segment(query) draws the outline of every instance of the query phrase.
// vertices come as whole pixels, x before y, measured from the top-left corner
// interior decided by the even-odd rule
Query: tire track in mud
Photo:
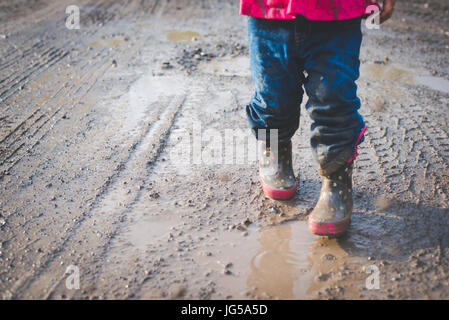
[[[7,57],[10,59],[6,59],[0,63],[0,72],[7,68],[20,63],[24,59],[30,55],[36,53],[32,50],[40,49],[45,45],[44,41],[40,40],[33,44],[28,48],[20,52],[20,55],[12,56],[14,52],[18,51],[17,46],[13,45],[9,52],[3,53],[3,57]],[[0,80],[0,84],[4,83],[12,77],[15,74],[11,72],[6,76]],[[24,42],[32,41],[35,38],[35,35],[34,35]]]
[[[47,110],[42,110],[38,106],[45,104],[49,102],[54,98],[65,88],[72,82],[73,83],[81,79],[73,79],[67,82],[57,89],[55,94],[51,98],[45,102],[40,103],[36,105],[38,108],[29,116],[19,123],[15,129],[11,130],[7,136],[0,142],[5,145],[5,140],[11,136],[16,133],[19,128],[23,128],[23,131],[19,134],[19,138],[23,138],[24,134],[25,134],[29,131],[31,127],[35,125],[41,120],[47,118],[51,118],[55,116],[55,114],[61,111],[62,107],[57,110],[57,112],[47,116]],[[101,3],[94,7],[93,11],[106,11],[111,13],[105,15],[101,21],[104,24],[111,21],[115,16],[114,12],[120,8],[116,8],[113,10],[109,10],[114,6],[120,6],[114,3],[107,2],[108,6],[104,7],[105,3]],[[0,165],[11,158],[12,156],[16,154],[18,150],[27,145],[23,143],[18,146],[18,148],[9,153],[5,152],[2,153],[0,159]],[[32,119],[37,119],[28,126],[25,126],[25,123]],[[93,36],[96,31],[91,29],[87,36]],[[14,164],[3,170],[4,172],[12,168],[18,161],[15,161]],[[30,105],[37,97],[33,97],[26,105]],[[14,141],[10,143],[9,142],[7,150],[11,148],[11,147],[16,141]],[[78,69],[80,71],[87,66],[91,67],[87,62],[84,66]],[[65,57],[68,54],[67,51],[61,59]],[[15,92],[8,96],[8,97],[12,96]],[[90,60],[92,58],[88,57],[86,58]],[[105,59],[104,57],[100,57],[100,59]],[[16,86],[20,81],[15,83]],[[6,121],[7,117],[2,120]],[[127,2],[129,3],[133,1],[131,0]],[[21,79],[27,78],[26,76]],[[57,61],[53,64],[55,64],[59,61]],[[98,62],[94,63],[98,65]],[[77,72],[73,72],[76,74]],[[78,90],[82,88],[80,87]]]
[[[40,56],[41,58],[48,53],[48,59],[44,59],[41,63],[37,62],[30,68],[26,68],[21,74],[17,75],[7,84],[2,87],[7,89],[0,93],[0,101],[5,103],[9,99],[22,90],[22,88],[35,79],[42,73],[49,70],[52,66],[56,64],[68,54],[68,50],[57,48],[52,48],[39,53],[36,49],[40,49],[44,46],[49,44],[41,40],[22,52],[17,56],[5,61],[3,65],[10,64],[8,65],[19,63],[29,55]],[[94,12],[107,12],[101,15],[102,19],[100,19],[103,27],[114,20],[136,16],[132,6],[128,5],[136,2],[132,0],[125,3],[117,4],[109,1],[98,3],[92,2],[82,5],[83,9],[91,7],[85,20],[89,20],[88,23],[92,24],[99,20],[98,16],[95,16]],[[89,28],[89,25],[83,25],[89,29],[82,34],[77,36],[78,40],[81,36],[84,39],[92,37],[99,32],[100,28]],[[55,28],[53,25],[51,37],[47,35],[47,38],[56,39],[63,38],[62,36],[66,30],[63,28]],[[29,41],[34,38],[43,38],[48,32],[48,28],[44,28],[43,30],[39,30],[37,34],[33,34],[28,40]],[[67,48],[72,48],[73,44],[74,38],[68,37],[64,43],[58,47]],[[5,82],[16,74],[15,70],[10,70],[8,76],[0,80],[0,84]],[[150,12],[154,13],[158,3],[158,1],[148,8],[150,8]],[[11,94],[5,97],[7,93],[14,89],[17,88]],[[116,16],[116,12],[121,12],[121,17]],[[54,30],[61,30],[55,36]],[[9,107],[3,111],[5,112],[9,111]],[[38,72],[34,77],[30,77],[37,72]],[[126,12],[122,8],[127,8]],[[4,71],[6,75],[9,71]],[[62,52],[63,56],[62,55],[57,52]],[[47,67],[42,70],[45,65]]]
[[[126,249],[124,253],[119,250],[124,249],[121,245],[114,241],[115,237],[111,239],[111,244],[104,248],[101,259],[107,262],[96,268],[86,263],[88,270],[82,274],[85,292],[72,293],[64,289],[63,283],[59,283],[55,293],[50,297],[57,298],[61,292],[67,297],[85,298],[87,294],[89,296],[111,297],[113,296],[122,298],[129,294],[132,296],[138,296],[147,278],[146,270],[154,270],[158,269],[162,266],[158,260],[157,255],[153,254],[149,254],[139,258],[135,263],[141,266],[136,269],[136,273],[126,274],[126,270],[123,269],[130,263],[130,259],[134,262],[134,248]],[[187,97],[181,113],[189,115],[182,117],[177,117],[173,123],[174,131],[170,131],[170,135],[179,128],[184,128],[190,117],[194,112],[196,117],[203,118],[202,112],[198,110],[198,107],[204,105],[210,96],[206,95],[202,89],[198,89],[192,94]],[[138,196],[132,203],[122,210],[124,210],[125,219],[119,223],[117,235],[121,235],[126,227],[132,224],[137,223],[141,224],[146,222],[141,220],[140,213],[151,215],[159,213],[159,206],[154,206],[155,212],[141,204],[147,203],[148,199]],[[151,166],[150,171],[142,184],[146,186],[152,183],[154,188],[163,187],[156,184],[155,180],[164,179],[165,169],[160,167],[161,163],[168,163],[161,160],[158,164],[154,163],[155,167]],[[171,185],[180,192],[173,180],[173,175],[168,174],[165,183]],[[186,212],[187,216],[183,216],[183,221],[193,221],[197,222],[198,217],[191,217]],[[167,148],[171,147],[170,141],[161,156],[167,158]],[[125,288],[126,284],[128,293],[124,293],[120,290]],[[221,108],[216,117],[222,116]],[[123,277],[128,278],[123,285]],[[205,187],[204,183],[196,187]],[[215,224],[207,223],[212,228]],[[214,121],[208,124],[217,125]],[[142,195],[148,193],[142,190]],[[162,269],[161,275],[166,274]],[[195,222],[192,226],[198,226]],[[184,119],[180,123],[180,118]],[[206,111],[209,113],[213,111]]]
[[[410,198],[417,197],[417,204],[424,200],[422,196],[425,196],[427,201],[431,201],[447,207],[447,189],[441,181],[440,177],[448,174],[448,161],[445,157],[441,155],[440,144],[435,140],[438,135],[445,143],[449,143],[449,139],[447,135],[439,135],[433,127],[428,125],[428,121],[423,120],[429,115],[421,108],[415,108],[410,103],[409,108],[413,107],[415,110],[406,112],[403,106],[398,113],[401,117],[396,119],[397,123],[401,125],[402,141],[407,141],[409,145],[407,152],[407,157],[408,161],[403,166],[401,171],[416,178],[409,185]],[[436,134],[428,134],[430,130]],[[437,193],[437,189],[444,191]]]
[[[53,47],[46,50],[40,54],[41,61],[35,62],[30,68],[26,68],[22,73],[17,74],[14,78],[10,79],[8,83],[4,84],[0,89],[1,90],[0,95],[0,101],[5,102],[16,93],[21,90],[28,84],[29,80],[32,80],[32,76],[36,73],[36,76],[47,70],[52,66],[57,63],[68,55],[68,52],[63,49],[59,49]],[[6,108],[5,112],[9,110]]]
[[[109,185],[110,183],[110,178],[106,179],[105,185]],[[21,248],[23,249],[30,246],[29,242],[28,244]],[[64,88],[59,88],[59,90],[57,90],[57,93],[61,91]],[[58,122],[54,123],[53,124],[51,127],[51,128],[58,123]],[[86,95],[87,94],[90,89],[87,89]],[[50,153],[52,151],[50,150],[46,153]],[[9,221],[10,222],[8,218],[7,222],[7,225]],[[79,87],[77,91],[79,91],[80,88]],[[51,131],[47,131],[48,134]],[[12,274],[12,277],[14,277],[14,274]],[[37,143],[33,145],[34,147]],[[45,136],[41,137],[44,138]],[[7,217],[9,218],[10,216]],[[32,218],[34,217],[29,217]],[[30,219],[29,222],[31,221]],[[33,243],[35,242],[34,240]],[[7,248],[10,249],[12,248]],[[76,221],[75,219],[74,221]],[[73,90],[72,91],[73,93]],[[26,226],[26,223],[25,224]]]
[[[111,239],[109,248],[103,252],[103,259],[109,262],[103,265],[89,276],[88,283],[95,283],[95,287],[92,290],[89,295],[102,295],[105,297],[125,298],[138,297],[143,293],[145,285],[150,277],[167,275],[163,267],[167,265],[167,261],[163,261],[156,253],[159,249],[146,250],[143,257],[140,250],[133,247],[129,248],[122,245],[120,238],[123,234],[126,228],[134,224],[145,224],[145,220],[142,216],[142,211],[144,216],[152,216],[156,214],[160,208],[166,209],[166,204],[159,206],[155,205],[155,212],[150,211],[146,213],[146,207],[142,204],[149,200],[138,195],[126,212],[126,219],[122,220],[115,237]],[[160,156],[168,157],[169,148],[173,146],[170,143],[171,135],[175,133],[179,129],[183,130],[186,119],[192,117],[201,118],[197,107],[204,104],[207,90],[200,86],[196,90],[192,90],[186,98],[181,111],[184,116],[179,116],[173,119],[172,128],[169,135],[167,135],[164,143],[168,144],[161,151]],[[145,186],[149,185],[148,189],[152,189],[159,190],[155,182],[167,174],[166,183],[172,184],[173,172],[166,173],[166,168],[162,169],[158,166],[162,161],[153,161],[144,182]],[[134,261],[139,267],[133,275],[129,275],[126,269],[130,260]],[[197,218],[189,215],[182,218],[184,225],[189,220]],[[168,212],[164,212],[164,217],[170,220],[174,217],[167,217]],[[112,276],[116,281],[104,281],[104,279],[110,279]],[[79,294],[74,298],[82,298]],[[172,167],[167,170],[177,170]],[[177,189],[176,184],[171,185]],[[190,116],[185,117],[185,113]]]
[[[35,63],[30,67],[27,68],[17,75],[15,69],[4,71],[3,72],[9,72],[9,76],[4,79],[3,81],[10,79],[9,83],[5,84],[0,90],[4,88],[4,91],[0,93],[0,101],[5,103],[12,97],[19,92],[29,83],[38,77],[41,73],[49,70],[54,65],[67,56],[69,52],[65,48],[72,48],[74,39],[69,36],[64,43],[59,45],[59,48],[51,47],[41,52],[33,50],[31,49],[40,49],[50,44],[43,41],[40,41],[38,46],[34,45],[31,48],[26,50],[24,54],[15,58],[10,63],[11,68],[16,64],[22,63],[22,60],[28,58],[29,55],[39,56],[42,60]],[[55,35],[53,33],[53,38],[56,39],[62,38],[64,28],[59,28],[60,32]],[[98,30],[92,30],[83,36],[93,36]],[[43,29],[47,32],[48,32],[48,29]],[[6,108],[5,112],[9,110]],[[14,76],[15,78],[9,79]]]
[[[51,75],[56,78],[60,77],[64,79],[58,82],[62,83],[62,85],[55,88],[45,84],[48,80],[47,76],[44,72],[34,79],[27,88],[31,88],[20,97],[16,98],[16,101],[11,102],[5,111],[11,111],[10,116],[16,118],[18,113],[29,114],[36,111],[33,107],[37,108],[48,102],[59,95],[61,91],[74,83],[74,80],[79,79],[87,67],[95,67],[98,63],[97,59],[104,59],[108,56],[105,53],[106,49],[102,49],[101,51],[89,54],[84,58],[88,61],[80,66],[71,69],[57,70],[50,70],[50,68],[44,71],[55,71],[56,74]],[[50,98],[46,100],[38,100],[39,98],[43,98],[48,95]],[[57,67],[56,63],[53,67]],[[62,73],[66,70],[66,74]],[[15,110],[11,110],[13,106]],[[16,120],[16,122],[20,122],[20,120]],[[77,64],[78,60],[74,63]]]
[[[41,52],[35,50],[43,49],[44,45],[50,45],[42,40],[12,58],[0,64],[0,71],[8,74],[8,70],[3,70],[4,68],[11,67],[22,62],[22,60],[34,55],[42,58],[48,55],[47,59],[40,62],[36,62],[31,68],[27,68],[17,76],[15,70],[10,70],[9,74],[6,78],[2,79],[0,83],[10,79],[9,83],[3,86],[0,90],[8,88],[0,93],[0,101],[5,102],[18,92],[31,81],[33,80],[32,75],[37,72],[35,78],[40,74],[39,70],[46,66],[45,71],[68,55],[68,51],[60,48],[73,48],[74,38],[68,36],[63,44],[59,44],[59,48],[52,47]],[[89,28],[91,24],[93,24],[97,21],[101,21],[101,27],[105,26],[118,18],[116,11],[121,13],[120,18],[126,18],[123,8],[127,8],[135,0],[129,0],[125,3],[118,4],[108,1],[97,3],[94,1],[82,5],[82,9],[90,8],[87,15],[82,15],[82,21],[83,27],[89,29],[82,34],[75,34],[77,39],[93,37],[102,28]],[[61,27],[57,28],[54,24],[51,30],[51,35],[47,37],[53,40],[63,38],[63,36],[67,31],[64,26],[64,21],[61,20]],[[49,31],[48,27],[43,29],[44,30],[32,35],[29,40],[35,38],[43,38]],[[128,9],[127,15],[132,15],[132,9]],[[56,34],[54,30],[60,30]],[[64,55],[58,59],[57,59],[60,55]],[[16,75],[12,80],[10,78]],[[5,95],[10,92],[12,94]],[[57,53],[62,52],[62,54]]]
[[[417,109],[410,105],[406,108],[402,105],[395,107],[385,115],[379,115],[372,113],[367,117],[371,130],[367,133],[366,141],[374,152],[374,156],[379,167],[382,177],[380,182],[384,184],[383,188],[386,193],[406,196],[409,201],[416,200],[418,205],[425,196],[428,201],[434,201],[440,198],[440,204],[444,205],[447,200],[447,196],[444,192],[437,194],[436,189],[444,189],[444,182],[440,181],[439,176],[447,174],[447,162],[436,145],[435,135],[428,132],[429,129],[424,121],[417,121],[427,114],[421,109]],[[439,139],[449,144],[449,139],[443,135]],[[375,172],[371,169],[368,173],[374,176]],[[426,183],[427,187],[422,187],[422,183]],[[414,108],[413,112],[408,108]]]
[[[40,53],[34,49],[41,49],[45,44],[49,45],[42,40],[22,52],[18,56],[4,62],[3,65],[19,63],[29,55],[36,55],[41,57],[48,55],[48,59],[44,59],[41,63],[37,62],[30,68],[26,68],[21,74],[17,75],[7,84],[2,87],[7,89],[0,93],[0,101],[5,103],[9,99],[22,90],[21,88],[54,65],[68,55],[68,51],[58,48],[51,48]],[[83,26],[89,28],[89,24],[93,24],[100,20],[102,27],[115,20],[130,17],[144,17],[146,12],[141,12],[136,16],[134,6],[130,5],[137,3],[133,0],[128,0],[128,2],[119,4],[108,1],[98,3],[94,2],[90,2],[82,5],[83,9],[91,7],[86,17],[83,15],[83,22],[89,23]],[[83,39],[93,37],[101,28],[90,28],[82,34]],[[61,38],[64,32],[64,28],[53,28],[51,36],[50,38],[55,39]],[[46,28],[33,35],[28,39],[41,38],[48,32],[48,28]],[[74,39],[70,37],[59,47],[66,48],[72,48]],[[148,7],[150,13],[160,12],[156,10],[160,1],[157,1]],[[12,69],[6,78],[1,79],[0,84],[6,81],[17,73]],[[17,89],[7,96],[4,96],[15,88]],[[55,30],[61,30],[56,35],[53,31]],[[36,72],[38,72],[34,78],[30,77]],[[39,72],[44,66],[48,66],[45,69]],[[120,17],[115,13],[120,12]],[[78,35],[78,40],[82,36]],[[3,111],[8,111],[9,108]]]
[[[87,72],[82,73],[83,69],[89,66],[93,68],[100,62],[95,62],[93,65],[91,62],[87,62],[79,68],[77,70],[73,70],[72,74],[77,74],[78,76],[70,79],[66,81],[60,81],[64,84],[56,89],[53,94],[47,94],[42,90],[45,88],[40,88],[40,92],[37,94],[32,96],[29,101],[25,104],[20,109],[16,107],[14,111],[16,112],[21,111],[24,113],[33,106],[36,106],[36,109],[27,117],[23,117],[24,120],[20,121],[16,121],[20,123],[12,130],[4,136],[0,142],[2,144],[9,143],[8,147],[10,147],[17,139],[12,142],[7,142],[8,139],[15,135],[19,137],[25,132],[16,134],[19,129],[29,120],[36,117],[36,115],[41,116],[46,114],[45,111],[40,110],[47,104],[54,101],[58,103],[58,97],[65,88],[67,94],[77,81],[84,80],[84,77],[89,73]],[[101,58],[101,54],[106,50],[103,51],[95,55],[94,59],[98,57],[103,60],[105,60],[105,56]],[[30,125],[25,127],[23,130],[29,130],[35,123],[35,122]],[[78,87],[82,89],[82,85]],[[64,77],[60,75],[56,76]],[[68,89],[68,87],[72,87]]]
[[[257,203],[249,203],[256,187],[252,180],[254,168],[250,170],[231,167],[210,168],[206,165],[188,168],[172,168],[169,161],[159,161],[158,165],[149,178],[152,183],[149,194],[160,193],[160,197],[141,199],[129,213],[128,218],[110,251],[104,258],[107,262],[89,282],[95,283],[96,288],[91,295],[109,298],[164,298],[169,288],[183,279],[188,279],[189,298],[209,299],[213,285],[207,285],[216,277],[202,277],[206,267],[198,256],[210,250],[215,253],[218,240],[222,235],[221,228],[227,231],[247,214],[254,220],[258,216]],[[249,99],[245,94],[243,99],[236,99],[238,84],[230,85],[221,79],[220,84],[210,80],[187,99],[183,111],[183,116],[177,119],[173,136],[169,139],[168,148],[172,148],[176,145],[177,129],[183,131],[192,126],[191,120],[195,119],[201,122],[202,130],[214,129],[220,131],[246,124],[239,101]],[[148,230],[149,236],[137,235],[135,241],[142,242],[139,246],[132,242],[129,235],[133,230],[136,232]],[[195,179],[187,176],[185,180],[176,169],[185,169],[195,175]],[[234,230],[236,239],[242,237],[239,231]],[[165,185],[159,185],[157,181],[165,181]],[[171,158],[166,152],[162,158]],[[207,267],[214,263],[208,260]]]
[[[62,111],[67,112],[76,107],[83,97],[84,97],[111,66],[107,58],[103,58],[102,61],[97,62],[98,68],[89,68],[80,78],[68,82],[57,90],[55,94],[46,101],[39,105],[46,105],[51,102],[54,108],[47,108],[43,111],[41,106],[30,116],[22,122],[9,134],[3,139],[1,143],[6,145],[5,149],[2,153],[0,159],[0,179],[20,161],[25,156],[28,150],[32,150],[34,146],[40,142],[52,129],[57,122],[62,120],[63,115],[56,117],[57,115],[62,113]],[[76,80],[84,81],[81,86],[76,86]],[[31,123],[26,125],[29,119]],[[24,129],[19,132],[20,127]],[[65,92],[62,90],[68,87]],[[71,82],[71,86],[66,85]],[[22,149],[27,146],[27,150]],[[12,159],[15,155],[16,159]],[[34,131],[30,131],[34,128]]]
[[[53,117],[49,118],[37,128],[35,134],[42,128],[47,128],[48,130],[39,135],[35,137],[31,148],[34,148],[41,141],[51,132],[52,128],[56,126],[61,119],[61,117],[57,118]],[[77,106],[80,100],[87,95],[92,87],[94,86],[98,79],[94,78],[82,92],[81,90],[79,95],[74,102],[71,109]],[[35,224],[36,217],[28,215],[26,220],[18,223],[20,227],[24,232],[28,229],[34,227],[32,226],[28,227],[28,223],[34,222]],[[5,219],[6,224],[16,225],[17,223],[12,220],[21,219],[15,215],[8,215]],[[3,229],[2,241],[9,242],[12,238],[7,239],[8,233],[11,233]],[[11,167],[18,163],[26,154],[26,153],[20,156],[22,156],[11,163]],[[99,75],[101,77],[107,70],[109,66],[106,66],[106,68],[103,67]],[[30,242],[20,249],[16,252],[29,248]],[[8,206],[8,201],[2,202],[2,206]],[[8,249],[11,250],[11,246],[17,246],[11,242]],[[18,201],[13,197],[8,199],[11,201]],[[39,239],[46,237],[43,233]],[[23,147],[26,143],[22,143],[19,147]],[[33,246],[38,244],[33,241]],[[33,179],[31,175],[28,179]],[[56,110],[55,115],[59,112]],[[40,161],[39,165],[42,163]],[[68,103],[63,104],[67,105]],[[26,205],[30,206],[31,204]],[[27,234],[30,235],[30,233]],[[18,239],[15,240],[18,241]],[[16,244],[19,245],[19,243]]]
[[[83,217],[73,228],[71,233],[52,254],[49,260],[45,262],[33,276],[15,288],[14,292],[22,292],[26,290],[26,296],[45,298],[52,298],[56,288],[66,291],[63,281],[65,277],[65,266],[61,267],[60,261],[69,261],[73,264],[79,266],[83,277],[87,278],[104,264],[103,257],[107,252],[111,240],[117,232],[120,223],[126,219],[126,215],[132,207],[141,197],[143,188],[151,170],[152,164],[156,162],[158,157],[162,151],[173,124],[184,103],[186,96],[178,96],[172,98],[165,111],[160,114],[154,114],[153,122],[134,145],[133,151],[108,180],[110,181],[100,193],[96,195],[95,200]],[[132,176],[140,178],[129,183],[126,188],[122,188],[124,184]],[[91,229],[92,223],[97,226],[94,235]],[[74,254],[69,251],[76,249],[80,250]],[[100,255],[88,255],[93,252]],[[122,199],[119,205],[117,199]],[[50,290],[42,289],[50,287]]]
[[[413,104],[414,96],[404,95],[400,104],[393,104],[382,113],[372,112],[366,116],[368,131],[365,137],[367,148],[362,145],[361,152],[356,164],[364,174],[356,174],[356,180],[360,180],[363,193],[355,199],[356,210],[364,214],[354,214],[351,232],[359,247],[348,246],[348,250],[359,255],[371,254],[380,259],[403,261],[414,255],[417,249],[429,248],[446,237],[443,231],[447,226],[448,205],[444,177],[447,173],[447,167],[438,152],[439,146],[433,144],[428,135],[428,129],[421,120],[430,115],[427,111]],[[382,265],[383,272],[394,272],[388,267]]]

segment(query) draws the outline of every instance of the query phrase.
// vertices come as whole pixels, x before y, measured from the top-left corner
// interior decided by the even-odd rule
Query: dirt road
[[[198,0],[111,1],[1,1],[0,11],[0,295],[5,299],[94,299],[98,298],[301,299],[353,298],[372,299],[449,299],[449,54],[449,4],[446,0],[398,1],[394,18],[378,30],[363,29],[364,37],[359,94],[363,102],[362,112],[369,128],[354,171],[355,207],[349,233],[340,240],[315,237],[308,233],[305,220],[318,198],[320,182],[308,143],[310,120],[303,108],[300,128],[294,139],[294,167],[299,176],[299,189],[295,198],[287,202],[271,201],[261,194],[255,162],[225,163],[222,157],[210,157],[211,152],[223,151],[227,132],[247,129],[244,108],[252,93],[246,38],[246,19],[238,15],[238,1]],[[66,29],[66,7],[75,4],[80,8],[80,29]],[[67,286],[67,267],[79,269],[80,289]],[[200,132],[203,139],[199,144],[191,143]],[[194,159],[196,150],[204,159]]]

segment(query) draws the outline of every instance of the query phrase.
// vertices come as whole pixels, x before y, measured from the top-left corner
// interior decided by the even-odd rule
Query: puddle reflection
[[[247,278],[247,286],[252,289],[254,294],[259,297],[289,299],[305,297],[306,291],[312,280],[312,275],[307,257],[311,246],[315,238],[307,232],[307,225],[305,222],[298,222],[279,226],[263,228],[259,232],[259,236],[258,241],[259,247],[251,260],[250,267],[250,273]]]

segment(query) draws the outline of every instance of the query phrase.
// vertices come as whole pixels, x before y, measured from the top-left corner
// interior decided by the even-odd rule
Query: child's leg
[[[292,151],[291,138],[299,126],[300,106],[303,92],[302,87],[304,77],[302,71],[301,62],[298,58],[295,41],[295,21],[249,18],[248,29],[249,34],[250,66],[255,89],[255,94],[246,109],[248,121],[257,136],[257,129],[278,129],[278,148],[268,147],[263,141],[259,141],[259,178],[266,196],[276,199],[287,199],[293,197],[296,191],[297,185],[292,166]],[[267,132],[266,138],[270,137]],[[257,137],[262,140],[264,137]]]
[[[355,144],[365,125],[362,117],[358,112],[360,101],[356,94],[357,87],[355,82],[359,75],[359,54],[362,37],[360,26],[360,19],[353,22],[332,23],[332,27],[326,28],[324,23],[317,23],[312,30],[310,45],[307,51],[307,56],[305,67],[308,74],[305,88],[309,98],[306,108],[313,121],[312,128],[311,144],[314,155],[319,164],[320,172],[324,174],[330,174],[346,164],[355,152]]]
[[[294,37],[295,28],[294,21],[286,20],[277,20],[249,18],[248,23],[248,29],[251,73],[255,89],[255,94],[246,108],[247,117],[251,127],[257,136],[256,129],[278,129],[278,137],[280,142],[289,140],[298,128],[299,124],[300,108],[303,93],[302,86],[304,78],[298,57]]]
[[[345,232],[348,227],[353,206],[352,189],[352,168],[356,145],[361,141],[365,125],[361,116],[358,111],[361,105],[356,93],[357,86],[355,82],[359,74],[359,53],[362,37],[360,29],[360,21],[352,22],[345,21],[332,23],[328,25],[321,23],[313,24],[308,46],[305,66],[308,76],[305,87],[309,98],[306,107],[313,121],[311,143],[314,155],[319,165],[319,171],[322,176],[322,184],[320,197],[314,209],[309,216],[309,228],[311,232],[320,235],[331,235],[338,236]]]

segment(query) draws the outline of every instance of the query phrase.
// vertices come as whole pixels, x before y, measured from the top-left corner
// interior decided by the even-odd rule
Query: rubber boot
[[[347,164],[328,176],[322,176],[322,185],[319,199],[315,207],[311,213],[308,220],[308,226],[311,233],[323,236],[341,236],[348,228],[353,207],[352,186],[352,179],[353,161]]]
[[[292,198],[295,194],[298,184],[295,178],[292,166],[292,145],[290,140],[287,142],[282,142],[278,144],[278,150],[270,150],[270,147],[267,147],[265,141],[258,141],[259,169],[259,178],[262,185],[263,191],[266,196],[272,199],[281,200],[286,200]]]

